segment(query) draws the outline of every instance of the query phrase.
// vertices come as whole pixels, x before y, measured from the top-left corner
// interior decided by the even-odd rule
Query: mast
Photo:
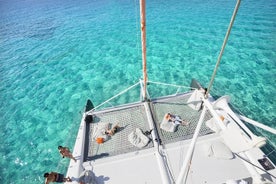
[[[143,81],[144,85],[143,92],[143,97],[145,101],[147,99],[146,95],[147,85],[147,76],[146,59],[146,30],[145,9],[145,0],[140,0],[140,12],[141,30],[141,36],[142,54],[143,72]]]

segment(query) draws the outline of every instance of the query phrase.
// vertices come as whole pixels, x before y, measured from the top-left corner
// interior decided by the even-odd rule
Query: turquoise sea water
[[[43,183],[43,172],[54,171],[66,173],[68,161],[60,157],[57,150],[57,145],[65,145],[73,148],[81,116],[86,101],[89,97],[97,105],[129,86],[137,82],[142,75],[139,23],[139,6],[137,1],[129,0],[83,0],[77,1],[69,0],[46,0],[42,2],[31,0],[0,0],[0,152],[0,183],[26,183],[30,184]],[[203,85],[208,86],[235,4],[234,0],[224,0],[192,1],[184,0],[153,0],[147,2],[147,55],[149,80],[178,84],[189,85],[191,78],[197,78]],[[230,94],[232,103],[248,116],[267,125],[276,128],[276,88],[276,0],[249,0],[242,2],[217,75],[212,92],[219,96]],[[275,137],[269,135],[273,140],[276,144]]]

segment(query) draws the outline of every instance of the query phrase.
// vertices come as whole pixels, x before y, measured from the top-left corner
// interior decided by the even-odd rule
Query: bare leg
[[[65,178],[63,178],[63,182],[72,182],[71,178],[69,177]]]
[[[76,160],[71,154],[71,158],[76,162]]]

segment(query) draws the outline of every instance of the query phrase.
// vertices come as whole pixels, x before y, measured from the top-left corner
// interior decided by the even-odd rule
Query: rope
[[[206,93],[206,97],[207,97],[212,85],[214,81],[215,76],[217,72],[218,68],[219,65],[225,48],[226,44],[230,34],[232,27],[233,24],[239,7],[240,5],[240,1],[242,0],[237,0],[236,6],[233,13],[228,29],[226,34],[224,40],[219,56],[214,70],[212,76],[211,80]]]

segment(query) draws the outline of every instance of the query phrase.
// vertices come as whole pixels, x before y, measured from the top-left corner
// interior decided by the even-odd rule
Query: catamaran
[[[146,35],[145,6],[144,0],[140,0],[141,29],[143,72],[143,78],[136,83],[96,107],[89,99],[82,117],[73,151],[73,155],[77,158],[77,162],[71,161],[66,175],[71,177],[72,183],[101,184],[179,184],[265,184],[276,183],[276,171],[275,167],[276,161],[275,147],[269,139],[258,132],[258,128],[276,135],[276,130],[246,117],[230,106],[230,96],[225,96],[215,99],[209,93],[226,44],[240,4],[240,0],[237,1],[209,86],[205,88],[193,78],[190,86],[186,86],[149,81],[147,76],[146,63]],[[154,96],[154,90],[158,90],[160,86],[171,94],[158,97]],[[130,99],[130,103],[118,104],[116,100],[125,95]],[[139,99],[135,102],[132,97],[139,92]]]

